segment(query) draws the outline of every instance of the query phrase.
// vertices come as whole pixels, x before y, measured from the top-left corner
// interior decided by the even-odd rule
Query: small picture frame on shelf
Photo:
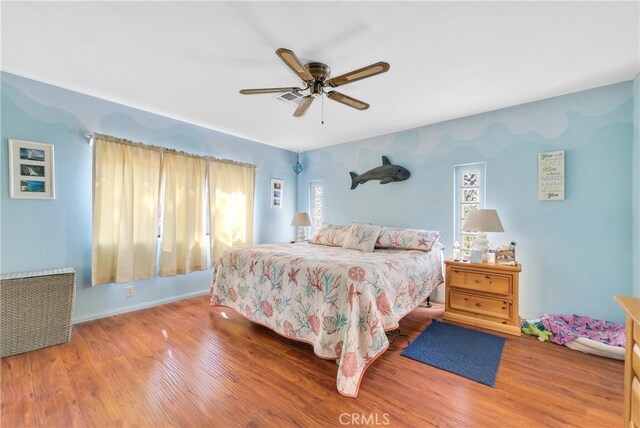
[[[501,246],[496,249],[496,264],[515,266],[517,264],[516,259],[516,242],[511,242],[510,244]]]
[[[9,169],[10,197],[24,199],[55,199],[54,149],[54,145],[49,144],[10,139],[8,140],[9,158]]]

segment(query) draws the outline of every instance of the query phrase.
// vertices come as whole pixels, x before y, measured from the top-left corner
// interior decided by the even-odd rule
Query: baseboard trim
[[[177,301],[208,294],[210,291],[208,287],[207,289],[161,299],[159,299],[119,308],[95,313],[83,316],[75,317],[72,320],[72,324],[77,324],[98,319],[135,311],[161,305]]]

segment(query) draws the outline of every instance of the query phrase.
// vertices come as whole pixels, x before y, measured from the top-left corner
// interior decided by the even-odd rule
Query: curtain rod
[[[207,155],[198,155],[164,147],[151,145],[140,142],[136,142],[129,140],[95,132],[93,133],[86,133],[84,137],[88,139],[89,146],[93,145],[95,138],[100,138],[112,142],[122,144],[126,144],[138,146],[143,146],[150,149],[159,151],[163,153],[165,152],[212,161],[254,168],[258,166],[250,163],[241,162],[229,159],[222,159]]]

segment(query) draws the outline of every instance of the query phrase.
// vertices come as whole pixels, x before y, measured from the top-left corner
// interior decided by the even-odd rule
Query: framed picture
[[[272,177],[271,181],[270,194],[271,204],[271,208],[282,208],[283,200],[283,181],[279,179],[273,179]]]
[[[9,152],[10,194],[10,198],[35,199],[55,199],[54,149],[54,145],[33,142],[8,139]]]
[[[479,188],[475,187],[476,188],[463,188],[465,187],[461,188],[462,192],[461,197],[461,202],[464,203],[478,203],[479,201]]]
[[[474,187],[479,185],[478,181],[479,177],[479,172],[477,171],[468,171],[463,174],[462,179],[462,187]]]
[[[461,220],[465,220],[470,212],[473,211],[477,210],[479,208],[479,204],[477,203],[464,203],[460,205],[462,209],[461,212]]]
[[[565,196],[564,192],[565,170],[565,151],[553,151],[555,152],[538,153],[538,200],[564,200]]]

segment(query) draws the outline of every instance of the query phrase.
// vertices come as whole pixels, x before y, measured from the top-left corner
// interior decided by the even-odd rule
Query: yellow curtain
[[[206,177],[207,161],[201,158],[181,154],[165,152],[163,162],[164,198],[162,221],[162,239],[160,261],[160,276],[170,276],[208,269],[207,252],[205,200],[206,192]]]
[[[212,263],[216,262],[220,254],[229,247],[241,244],[253,243],[253,207],[255,180],[255,167],[217,161],[210,161],[208,174],[209,178],[210,228],[210,251]]]
[[[106,136],[95,134],[94,139],[94,190],[93,213],[92,264],[92,285],[111,283],[122,283],[155,276],[156,272],[158,203],[160,183],[161,152],[144,146],[131,144]]]

